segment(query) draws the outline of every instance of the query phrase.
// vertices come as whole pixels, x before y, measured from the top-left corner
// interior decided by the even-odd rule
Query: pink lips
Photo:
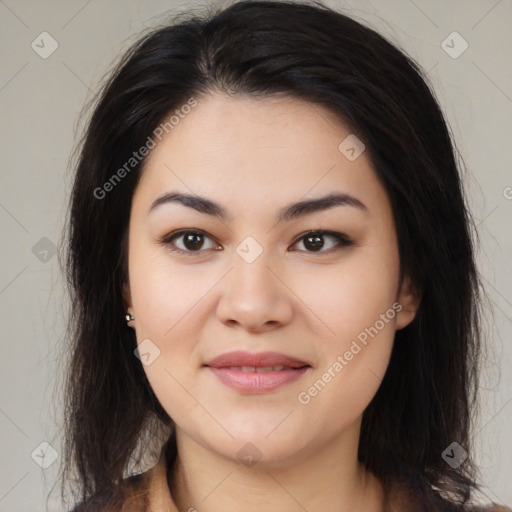
[[[301,377],[311,366],[304,361],[276,352],[251,353],[242,351],[237,351],[223,354],[207,362],[205,366],[226,385],[235,389],[249,393],[260,393],[273,390],[284,384],[292,382]]]

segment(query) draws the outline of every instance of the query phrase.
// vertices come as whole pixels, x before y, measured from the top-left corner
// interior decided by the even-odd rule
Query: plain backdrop
[[[70,186],[69,156],[78,140],[79,116],[83,105],[94,97],[103,76],[141,30],[164,21],[165,16],[191,7],[202,7],[202,2],[94,0],[63,1],[0,0],[0,104],[2,129],[0,175],[0,314],[2,333],[0,368],[0,512],[62,511],[55,485],[61,453],[59,356],[68,303],[54,247],[59,243]],[[491,302],[487,320],[488,354],[485,359],[481,393],[481,414],[473,436],[477,444],[476,457],[481,466],[486,499],[512,506],[512,440],[512,356],[511,329],[512,307],[511,236],[512,214],[511,135],[512,99],[512,2],[508,0],[413,0],[343,1],[324,2],[368,24],[400,46],[426,70],[449,123],[466,166],[465,184],[480,236],[478,261]]]

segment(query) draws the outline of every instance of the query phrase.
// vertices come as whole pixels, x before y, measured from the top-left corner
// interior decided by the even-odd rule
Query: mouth
[[[243,366],[239,367],[235,366],[229,367],[213,367],[215,368],[241,372],[245,373],[249,373],[254,372],[258,373],[279,372],[285,370],[285,371],[290,370],[294,370],[306,367],[307,365],[299,367],[288,367],[281,365],[277,365],[275,366],[264,366],[266,367],[258,366]]]
[[[204,365],[225,385],[242,392],[249,393],[262,393],[271,391],[300,378],[312,367],[306,362],[293,357],[274,352],[251,353],[239,351],[223,354],[213,359]]]
[[[277,352],[268,352],[252,353],[244,351],[233,351],[218,356],[205,363],[205,366],[217,368],[250,368],[248,369],[258,368],[265,369],[265,371],[271,371],[272,368],[279,368],[279,367],[295,369],[306,366],[310,366],[308,362],[299,359],[288,355]]]

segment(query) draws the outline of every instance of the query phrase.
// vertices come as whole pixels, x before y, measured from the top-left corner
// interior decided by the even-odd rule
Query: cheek
[[[133,306],[137,314],[137,331],[146,336],[153,336],[157,339],[164,340],[172,337],[174,331],[179,330],[190,324],[189,320],[190,316],[195,314],[195,310],[201,299],[219,278],[211,272],[200,272],[195,265],[175,265],[163,254],[154,253],[144,257],[141,250],[141,255],[135,254],[131,262],[130,282]]]
[[[343,308],[336,307],[331,312],[327,311],[324,320],[335,333],[317,339],[319,366],[301,389],[296,400],[309,416],[324,419],[326,423],[325,435],[336,435],[362,414],[377,392],[387,369],[393,345],[397,312],[391,300],[386,301],[379,295],[363,295],[360,301],[349,294]],[[370,287],[368,291],[376,291]]]
[[[185,382],[189,379],[187,373],[192,371],[194,361],[194,349],[199,338],[200,322],[199,317],[204,306],[201,299],[213,285],[215,280],[211,273],[200,279],[197,278],[197,271],[190,266],[182,266],[178,268],[170,263],[169,259],[155,251],[141,249],[130,254],[130,282],[131,296],[136,318],[136,331],[138,344],[148,340],[155,346],[154,351],[159,354],[150,365],[144,365],[144,370],[157,396],[162,403],[180,398],[180,388],[178,382]]]
[[[137,338],[139,345],[149,339],[155,345],[158,355],[151,364],[142,366],[157,398],[169,415],[179,422],[193,414],[197,404],[190,393],[194,394],[194,373],[199,362],[195,349],[200,338],[201,322],[200,317],[204,312],[204,303],[200,300],[213,285],[213,276],[210,275],[198,280],[191,268],[175,269],[166,258],[151,256],[145,259],[133,258],[130,277],[133,307],[136,313]]]
[[[317,414],[328,408],[336,420],[342,423],[349,417],[353,419],[364,410],[375,394],[385,373],[393,346],[397,313],[401,306],[395,302],[398,273],[398,257],[392,252],[375,251],[364,256],[360,254],[352,260],[348,260],[335,271],[331,268],[325,271],[325,276],[317,272],[309,278],[303,279],[298,290],[304,301],[321,321],[316,340],[319,366],[312,377],[299,402],[306,405]]]
[[[388,256],[381,251],[372,251],[355,253],[336,266],[319,267],[303,274],[294,283],[294,291],[316,316],[322,326],[318,332],[326,341],[326,346],[330,347],[330,351],[340,349],[361,332],[372,326],[391,308],[395,301],[398,275],[398,258],[390,251]],[[388,332],[395,325],[388,322],[382,330]],[[396,316],[393,309],[388,316]]]

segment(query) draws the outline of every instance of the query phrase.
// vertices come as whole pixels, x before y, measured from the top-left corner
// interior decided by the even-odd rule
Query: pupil
[[[308,236],[305,240],[305,245],[307,246],[309,242],[309,241],[313,240],[315,241],[311,244],[310,244],[312,249],[315,250],[322,248],[324,244],[321,236],[317,235],[310,235],[312,236]]]
[[[189,234],[189,235],[185,237],[184,243],[187,248],[187,249],[191,249],[191,250],[199,248],[202,244],[201,235],[197,234]]]

